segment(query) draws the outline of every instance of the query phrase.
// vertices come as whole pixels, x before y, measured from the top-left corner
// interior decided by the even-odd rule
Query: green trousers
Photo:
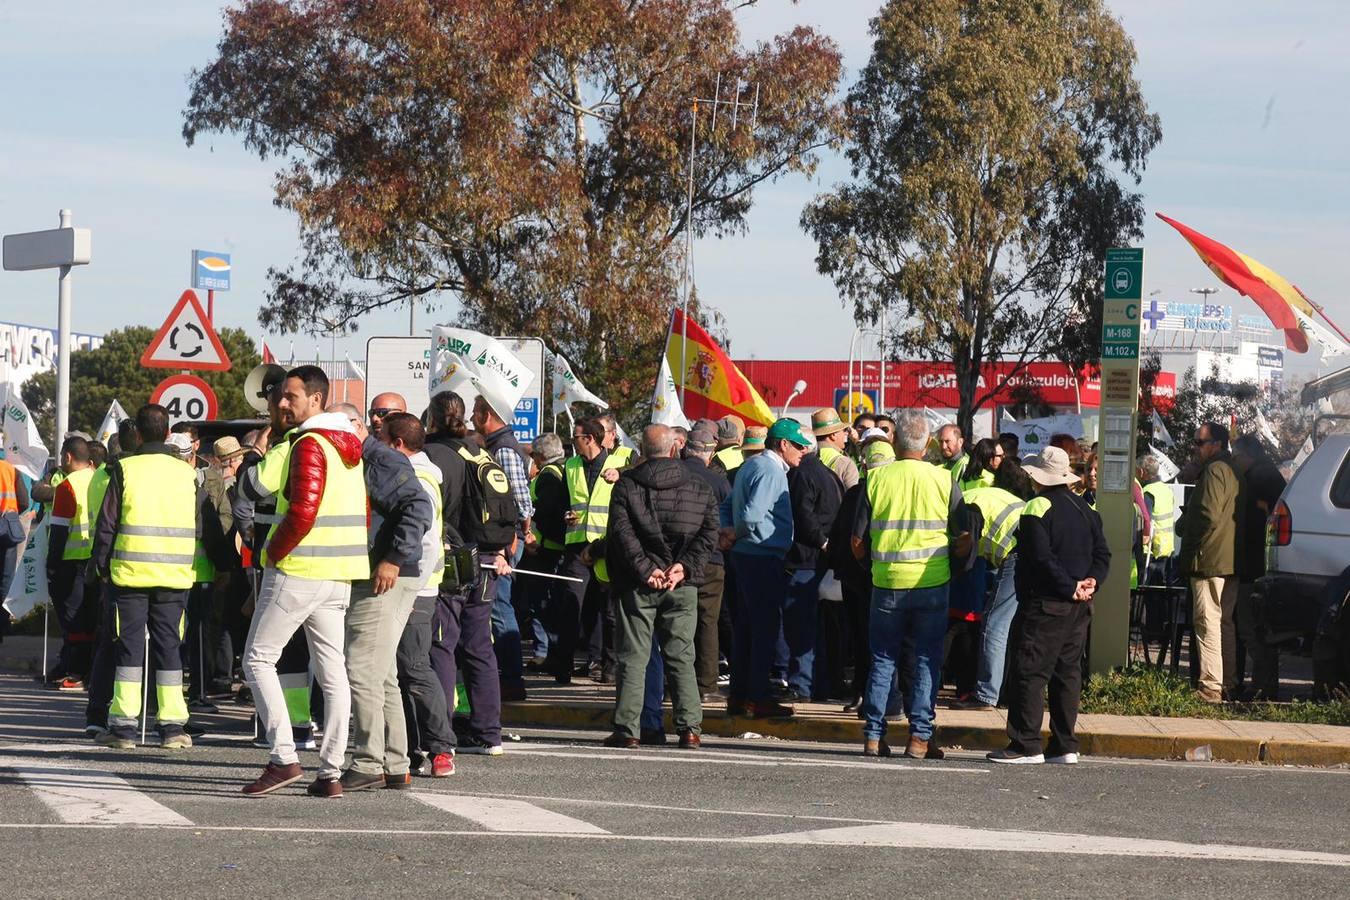
[[[639,737],[646,673],[651,653],[653,633],[659,640],[667,677],[671,687],[676,732],[700,732],[702,717],[701,699],[694,669],[694,640],[697,618],[697,588],[684,583],[673,590],[662,591],[643,588],[621,592],[617,597],[616,634],[616,707],[614,715],[614,730],[632,737]]]

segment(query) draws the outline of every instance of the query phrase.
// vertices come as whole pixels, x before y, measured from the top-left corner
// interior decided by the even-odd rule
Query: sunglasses
[[[372,418],[383,418],[393,413],[402,411],[392,408],[373,408],[369,410],[369,416]]]

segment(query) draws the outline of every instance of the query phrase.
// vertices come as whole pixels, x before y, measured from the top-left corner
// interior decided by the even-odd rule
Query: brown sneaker
[[[306,791],[309,796],[321,798],[342,798],[343,790],[340,780],[318,777],[308,786]]]
[[[412,778],[410,773],[394,774],[386,774],[384,776],[384,788],[392,790],[410,790],[413,785]]]
[[[919,759],[945,759],[945,753],[933,742],[911,737],[908,743],[904,756],[908,758]]]
[[[277,765],[269,762],[260,777],[252,783],[242,788],[242,792],[248,797],[259,797],[273,792],[289,785],[303,778],[303,770],[298,763],[287,765]]]
[[[886,758],[892,756],[892,751],[888,743],[881,739],[872,740],[872,738],[864,741],[863,756],[870,757]]]
[[[1218,704],[1223,702],[1223,698],[1222,693],[1203,687],[1196,690],[1194,695],[1197,699],[1210,704]]]
[[[688,731],[683,731],[679,733],[679,747],[682,749],[696,750],[701,748],[701,739],[700,734],[690,730]]]
[[[385,784],[385,777],[383,773],[361,773],[354,769],[348,769],[341,775],[340,782],[344,791],[352,791],[376,788],[383,788]]]

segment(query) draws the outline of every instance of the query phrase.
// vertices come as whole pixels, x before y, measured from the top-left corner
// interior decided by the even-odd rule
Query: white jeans
[[[1238,580],[1235,575],[1202,578],[1191,577],[1193,600],[1193,625],[1199,652],[1199,683],[1201,687],[1215,692],[1235,689],[1237,672],[1235,614]]]
[[[253,691],[255,706],[271,747],[271,762],[280,766],[298,763],[286,701],[276,669],[278,659],[294,632],[304,627],[314,676],[322,691],[325,708],[319,774],[323,779],[340,777],[347,745],[351,699],[344,657],[345,613],[350,601],[351,588],[348,582],[298,578],[268,567],[264,573],[243,656],[245,676]]]

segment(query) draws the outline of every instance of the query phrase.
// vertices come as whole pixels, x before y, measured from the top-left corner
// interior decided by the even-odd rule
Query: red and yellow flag
[[[681,383],[681,371],[685,390],[683,411],[690,420],[701,418],[718,419],[729,414],[738,415],[746,424],[771,426],[776,418],[771,409],[749,381],[714,340],[691,318],[686,321],[681,310],[675,310],[665,355],[677,385]]]
[[[1309,344],[1296,311],[1309,318],[1315,315],[1314,308],[1296,287],[1277,273],[1257,261],[1218,242],[1160,213],[1155,214],[1181,233],[1204,262],[1223,283],[1256,302],[1275,327],[1284,331],[1287,348],[1300,353],[1307,352]]]

